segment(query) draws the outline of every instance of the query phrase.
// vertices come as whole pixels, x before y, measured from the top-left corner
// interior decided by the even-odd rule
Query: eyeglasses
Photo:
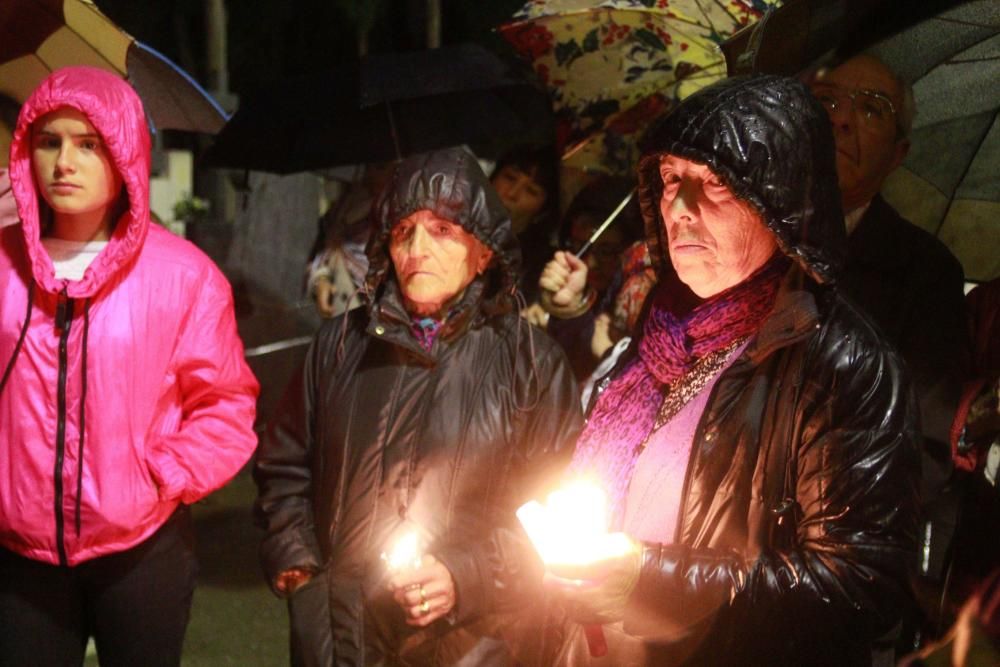
[[[850,102],[852,108],[865,123],[874,126],[883,126],[893,121],[897,113],[893,103],[885,94],[876,91],[866,90],[858,90],[850,92],[828,84],[816,84],[812,88],[814,94],[829,112],[833,112]]]

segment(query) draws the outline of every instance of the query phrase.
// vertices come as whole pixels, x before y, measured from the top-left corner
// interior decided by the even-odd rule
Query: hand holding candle
[[[423,627],[448,614],[455,607],[456,593],[453,579],[447,567],[430,554],[421,554],[418,536],[414,531],[401,535],[388,554],[381,554],[390,574],[388,587],[394,599],[403,609],[407,617],[406,621],[409,625]]]
[[[597,485],[584,481],[576,481],[549,493],[545,506],[533,500],[518,509],[517,516],[549,571],[563,577],[573,579],[587,579],[586,574],[593,573],[594,566],[604,561],[624,555],[633,550],[633,542],[623,533],[609,533],[605,495]]]
[[[551,493],[545,506],[533,500],[521,507],[517,515],[546,566],[546,582],[563,596],[569,615],[584,625],[591,654],[598,658],[607,650],[600,624],[620,620],[624,613],[625,603],[637,583],[640,566],[640,551],[637,545],[623,533],[609,533],[604,493],[596,486],[582,481],[570,484]]]
[[[421,552],[419,544],[419,534],[415,531],[410,531],[400,534],[390,551],[381,553],[381,558],[386,564],[387,569],[392,573],[409,568],[419,568],[421,563]]]

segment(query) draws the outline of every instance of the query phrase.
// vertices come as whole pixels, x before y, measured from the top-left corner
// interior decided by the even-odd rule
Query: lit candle
[[[533,500],[520,507],[516,514],[547,569],[580,568],[626,555],[635,547],[624,533],[609,533],[605,495],[599,486],[584,480],[578,480],[550,493],[544,505]],[[602,626],[595,624],[586,624],[584,630],[590,654],[594,657],[605,656],[608,649]]]
[[[544,505],[536,501],[531,501],[519,508],[516,514],[546,566],[583,566],[623,556],[632,549],[631,541],[622,533],[609,533],[605,494],[597,485],[580,479],[550,493]]]
[[[381,555],[382,560],[386,562],[387,567],[390,572],[395,572],[409,568],[417,569],[421,566],[422,556],[419,544],[419,537],[416,531],[410,530],[401,534],[387,555],[384,551]]]

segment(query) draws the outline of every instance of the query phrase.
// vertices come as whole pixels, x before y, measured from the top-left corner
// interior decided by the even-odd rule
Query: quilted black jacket
[[[280,419],[262,441],[255,470],[259,491],[257,522],[268,531],[260,553],[269,580],[292,566],[324,571],[328,588],[334,665],[416,664],[447,665],[478,650],[476,664],[506,664],[503,648],[483,652],[482,637],[499,637],[502,614],[520,609],[541,583],[541,565],[516,521],[515,509],[555,476],[568,457],[582,420],[576,385],[561,349],[537,329],[530,329],[513,307],[519,252],[505,211],[472,157],[462,151],[444,151],[403,161],[375,207],[380,226],[369,248],[368,306],[324,324],[308,352],[303,380],[289,391]],[[427,353],[411,334],[411,318],[403,307],[386,245],[395,221],[426,208],[464,227],[494,251],[494,266],[470,286]],[[385,589],[385,569],[379,558],[404,526],[417,528],[427,549],[447,566],[456,583],[458,603],[453,615],[419,631],[408,627]]]

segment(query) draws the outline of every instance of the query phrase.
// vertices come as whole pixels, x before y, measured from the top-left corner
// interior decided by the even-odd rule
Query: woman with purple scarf
[[[837,292],[836,277],[846,246],[830,126],[823,109],[800,82],[776,76],[722,81],[689,98],[648,133],[639,167],[640,197],[649,249],[660,278],[646,305],[641,333],[597,389],[570,468],[598,480],[607,492],[615,529],[635,541],[633,553],[602,564],[589,580],[554,588],[566,617],[556,663],[578,665],[864,665],[891,657],[893,636],[908,600],[906,567],[915,551],[917,457],[914,408],[903,364],[872,324]],[[550,263],[540,281],[555,303],[571,309],[582,294],[587,269],[565,256]],[[610,651],[603,658],[592,658],[582,640],[581,624],[603,624]]]

